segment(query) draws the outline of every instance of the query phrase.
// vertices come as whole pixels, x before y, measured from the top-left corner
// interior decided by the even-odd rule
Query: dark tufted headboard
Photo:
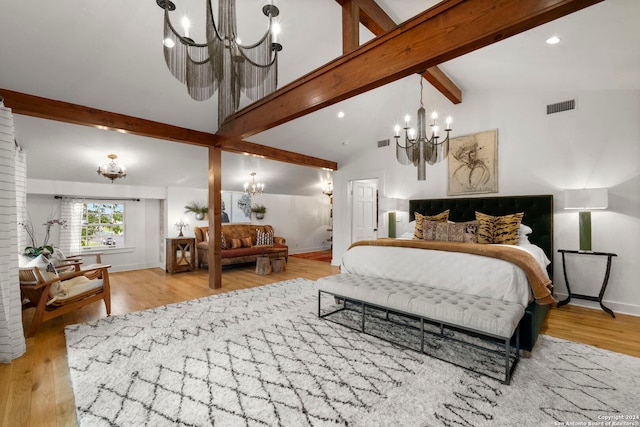
[[[524,212],[522,223],[531,227],[534,231],[529,237],[530,242],[542,248],[549,259],[553,261],[553,195],[534,195],[530,196],[480,197],[470,198],[425,199],[409,200],[410,222],[415,219],[415,211],[427,215],[433,215],[448,209],[450,210],[449,219],[454,222],[458,222],[474,220],[476,211],[495,216]],[[549,274],[553,278],[552,263],[548,268]]]

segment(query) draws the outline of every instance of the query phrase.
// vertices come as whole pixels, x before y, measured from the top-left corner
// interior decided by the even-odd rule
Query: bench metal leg
[[[361,332],[365,334],[366,307],[369,306],[375,308],[384,310],[386,319],[389,319],[390,314],[403,316],[408,316],[416,320],[420,320],[420,331],[421,335],[420,344],[420,352],[425,354],[425,333],[427,333],[448,339],[476,348],[496,354],[501,355],[502,352],[497,348],[490,349],[470,342],[446,336],[444,332],[445,326],[448,328],[452,326],[441,322],[432,322],[431,319],[421,316],[417,316],[366,303],[366,301],[351,299],[349,301],[356,306],[359,304],[361,308]],[[510,385],[511,378],[519,361],[520,351],[519,324],[515,330],[515,351],[513,363],[511,360],[512,353],[511,348],[511,337],[506,339],[498,336],[484,335],[492,340],[494,344],[504,342],[504,367],[505,371],[504,380],[477,371],[473,369],[430,354],[429,355],[461,367],[481,374],[486,375],[499,381],[506,385]],[[318,291],[318,317],[324,318],[341,311],[347,310],[347,298],[338,296],[329,292],[324,292],[329,295],[342,299],[342,304],[337,310],[322,314],[321,307],[321,295],[323,291]],[[429,322],[435,326],[439,325],[440,332],[425,330],[425,320]],[[468,332],[474,336],[483,334],[476,331],[466,329],[454,325],[453,328],[457,331]],[[410,347],[397,342],[393,343],[415,351],[415,347]],[[394,342],[374,334],[373,336],[392,342]],[[353,324],[353,326],[342,325],[358,330]],[[413,330],[418,328],[415,326],[411,326]],[[356,311],[355,306],[353,311]]]
[[[318,292],[318,317],[323,318],[338,312],[346,309],[346,299],[342,299],[342,306],[339,308],[333,311],[322,314],[321,309],[321,294],[324,292],[320,290]]]
[[[505,339],[505,379],[504,383],[509,386],[510,380],[510,352],[511,354],[510,345],[510,339],[509,338]]]
[[[511,376],[519,360],[520,354],[520,346],[519,329],[519,325],[515,331],[515,338],[516,344],[514,360],[510,367],[510,358],[511,354],[510,339],[505,339],[505,379],[504,384],[509,385],[510,383]]]

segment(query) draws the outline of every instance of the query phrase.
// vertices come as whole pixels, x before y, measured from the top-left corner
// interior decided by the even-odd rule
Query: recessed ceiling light
[[[340,111],[337,116],[339,117],[337,118],[343,118],[345,115],[346,114],[342,111]]]
[[[552,36],[546,40],[546,43],[552,45],[556,44],[560,42],[560,38],[556,36]]]

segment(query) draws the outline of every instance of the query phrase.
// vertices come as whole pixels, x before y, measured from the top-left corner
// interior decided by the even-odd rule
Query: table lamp
[[[408,201],[403,199],[395,198],[391,198],[381,197],[379,201],[379,206],[380,210],[388,212],[388,237],[392,238],[396,238],[396,213],[399,212],[408,211]]]
[[[579,247],[580,251],[590,252],[592,249],[591,243],[592,239],[591,230],[591,210],[598,209],[606,209],[608,206],[608,190],[605,188],[595,188],[591,189],[571,190],[565,190],[564,194],[565,204],[565,209],[576,209],[580,210],[579,215]]]

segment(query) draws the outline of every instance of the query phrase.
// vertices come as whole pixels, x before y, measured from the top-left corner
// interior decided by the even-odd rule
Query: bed
[[[376,246],[357,246],[348,251],[343,258],[342,267],[343,273],[414,282],[424,281],[433,286],[473,295],[519,304],[526,307],[518,332],[521,350],[531,351],[535,343],[549,308],[549,304],[538,304],[529,288],[530,277],[519,267],[508,262],[481,256],[402,247],[380,249]],[[546,269],[545,275],[548,282],[553,273],[553,265],[550,261],[553,257],[553,195],[535,195],[529,196],[489,197],[410,200],[410,221],[414,221],[416,213],[431,217],[449,209],[449,220],[457,223],[475,220],[476,211],[495,216],[500,216],[523,212],[522,224],[531,228],[527,243],[522,243],[520,250],[528,249],[538,260],[541,269]],[[457,263],[467,267],[463,270]]]

